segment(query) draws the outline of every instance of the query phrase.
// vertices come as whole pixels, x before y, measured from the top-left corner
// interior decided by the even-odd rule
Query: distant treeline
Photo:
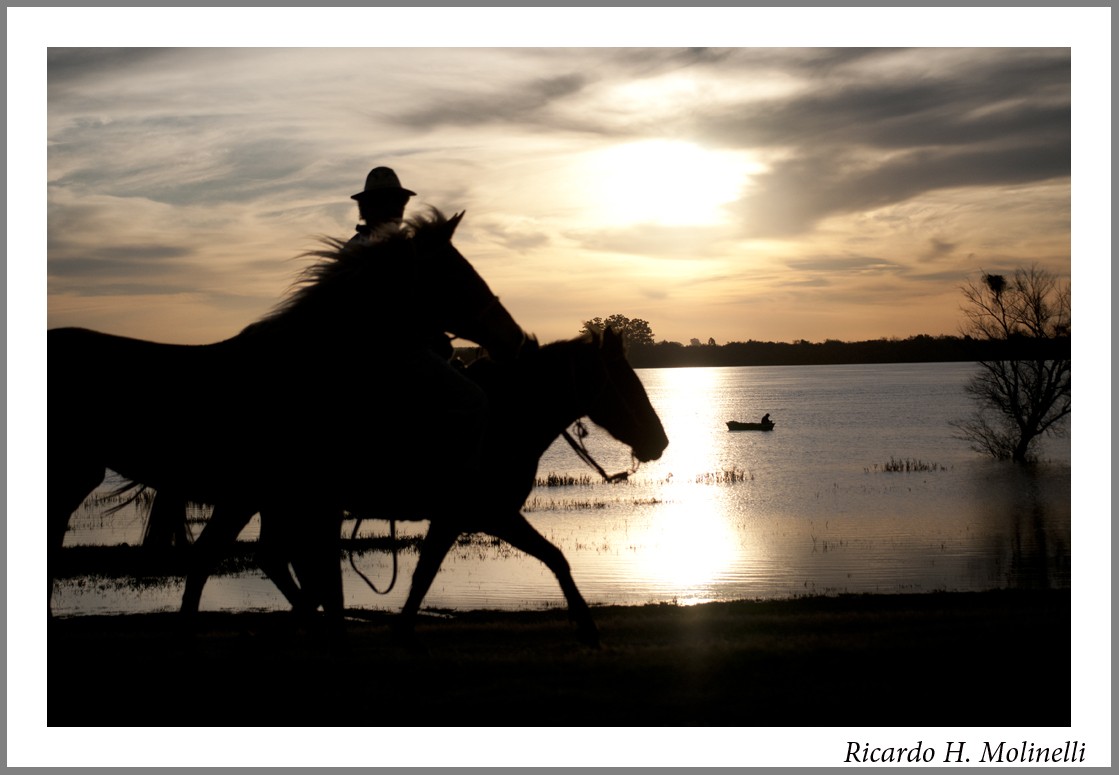
[[[687,345],[678,342],[664,341],[653,344],[632,344],[628,346],[628,361],[636,368],[659,368],[711,366],[825,365],[830,364],[899,363],[1013,360],[1050,360],[1071,358],[1070,338],[1042,339],[1023,337],[1006,340],[980,340],[969,337],[920,335],[902,339],[882,339],[852,342],[829,340],[819,343],[802,340],[791,343],[754,341]],[[455,354],[469,364],[483,352],[479,347],[455,347]]]
[[[676,342],[663,341],[655,344],[633,345],[629,347],[628,361],[636,368],[659,368],[701,366],[743,366],[939,362],[994,360],[1039,360],[1070,359],[1070,338],[1049,339],[1017,338],[1002,341],[973,339],[969,337],[917,335],[906,339],[883,339],[853,342],[831,340],[815,343],[802,340],[792,343],[749,341],[728,343],[721,345],[686,345]]]

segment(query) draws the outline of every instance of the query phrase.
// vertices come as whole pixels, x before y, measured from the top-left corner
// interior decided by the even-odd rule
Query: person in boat
[[[767,413],[761,418],[761,424],[767,424],[771,422],[770,419],[770,415],[771,414]]]

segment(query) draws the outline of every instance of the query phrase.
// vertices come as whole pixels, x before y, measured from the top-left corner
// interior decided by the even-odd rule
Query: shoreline
[[[1071,590],[1064,590],[852,595],[694,605],[594,606],[592,610],[603,640],[600,650],[579,645],[564,608],[539,611],[475,611],[423,616],[416,631],[423,651],[402,649],[391,639],[392,612],[351,611],[341,641],[282,612],[240,613],[203,612],[189,629],[174,613],[65,617],[48,623],[48,726],[505,726],[528,727],[585,726],[1071,726]]]

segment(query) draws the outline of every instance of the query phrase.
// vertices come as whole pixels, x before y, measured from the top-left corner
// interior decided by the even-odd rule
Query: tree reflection
[[[991,549],[1005,560],[1002,583],[1008,588],[1037,590],[1068,587],[1070,583],[1069,515],[1062,504],[1069,504],[1069,484],[1068,469],[1040,465],[1030,466],[999,466],[998,475],[988,483],[994,496],[986,503],[986,520],[992,529],[987,538],[995,544]]]

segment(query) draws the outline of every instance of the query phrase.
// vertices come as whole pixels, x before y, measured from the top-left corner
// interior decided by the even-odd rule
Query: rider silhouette
[[[395,172],[389,167],[376,167],[367,174],[364,190],[351,196],[358,204],[360,218],[366,223],[355,226],[355,233],[349,242],[370,239],[378,232],[386,229],[397,230],[402,224],[404,210],[410,198],[416,195],[413,191],[403,188]]]
[[[350,197],[357,202],[360,216],[364,223],[357,225],[349,245],[372,239],[379,232],[395,233],[401,227],[405,207],[416,192],[403,188],[395,172],[391,168],[380,166],[368,172],[363,190]],[[185,500],[166,492],[154,498],[143,538],[144,545],[150,548],[164,548],[168,545],[181,546],[190,543],[181,515],[186,506]],[[429,347],[442,357],[449,360],[453,355],[451,340],[444,334],[432,335]]]
[[[377,235],[388,235],[398,232],[403,222],[403,213],[408,202],[416,193],[403,187],[395,171],[388,167],[381,166],[374,168],[368,173],[363,190],[351,196],[357,203],[360,217],[364,222],[355,226],[355,233],[347,243],[352,245],[375,239]],[[441,331],[431,335],[428,345],[431,350],[448,361],[454,358],[453,340]]]
[[[482,432],[489,411],[488,402],[480,387],[464,375],[453,357],[451,338],[444,332],[431,329],[425,353],[415,353],[407,367],[416,390],[437,397],[445,425],[461,429],[461,449],[472,460],[480,449]],[[394,171],[387,167],[376,167],[368,173],[363,190],[351,197],[357,202],[362,223],[357,225],[348,245],[353,246],[377,239],[378,235],[390,236],[401,229],[405,207],[416,193],[403,187]],[[187,543],[181,521],[186,505],[185,499],[175,493],[156,494],[143,544],[155,547]],[[233,529],[232,540],[252,515],[248,513],[217,517],[219,510],[229,512],[231,508],[215,504],[215,515],[210,521],[226,524]],[[269,532],[288,544],[287,557],[291,557],[293,536],[282,526]],[[287,576],[286,566],[278,573],[268,572],[284,591],[282,576]],[[472,466],[463,466],[467,484]],[[530,340],[522,333],[522,343]],[[432,439],[431,448],[436,447],[436,440]],[[218,536],[211,540],[220,542],[222,538]],[[192,606],[197,610],[197,599]]]

